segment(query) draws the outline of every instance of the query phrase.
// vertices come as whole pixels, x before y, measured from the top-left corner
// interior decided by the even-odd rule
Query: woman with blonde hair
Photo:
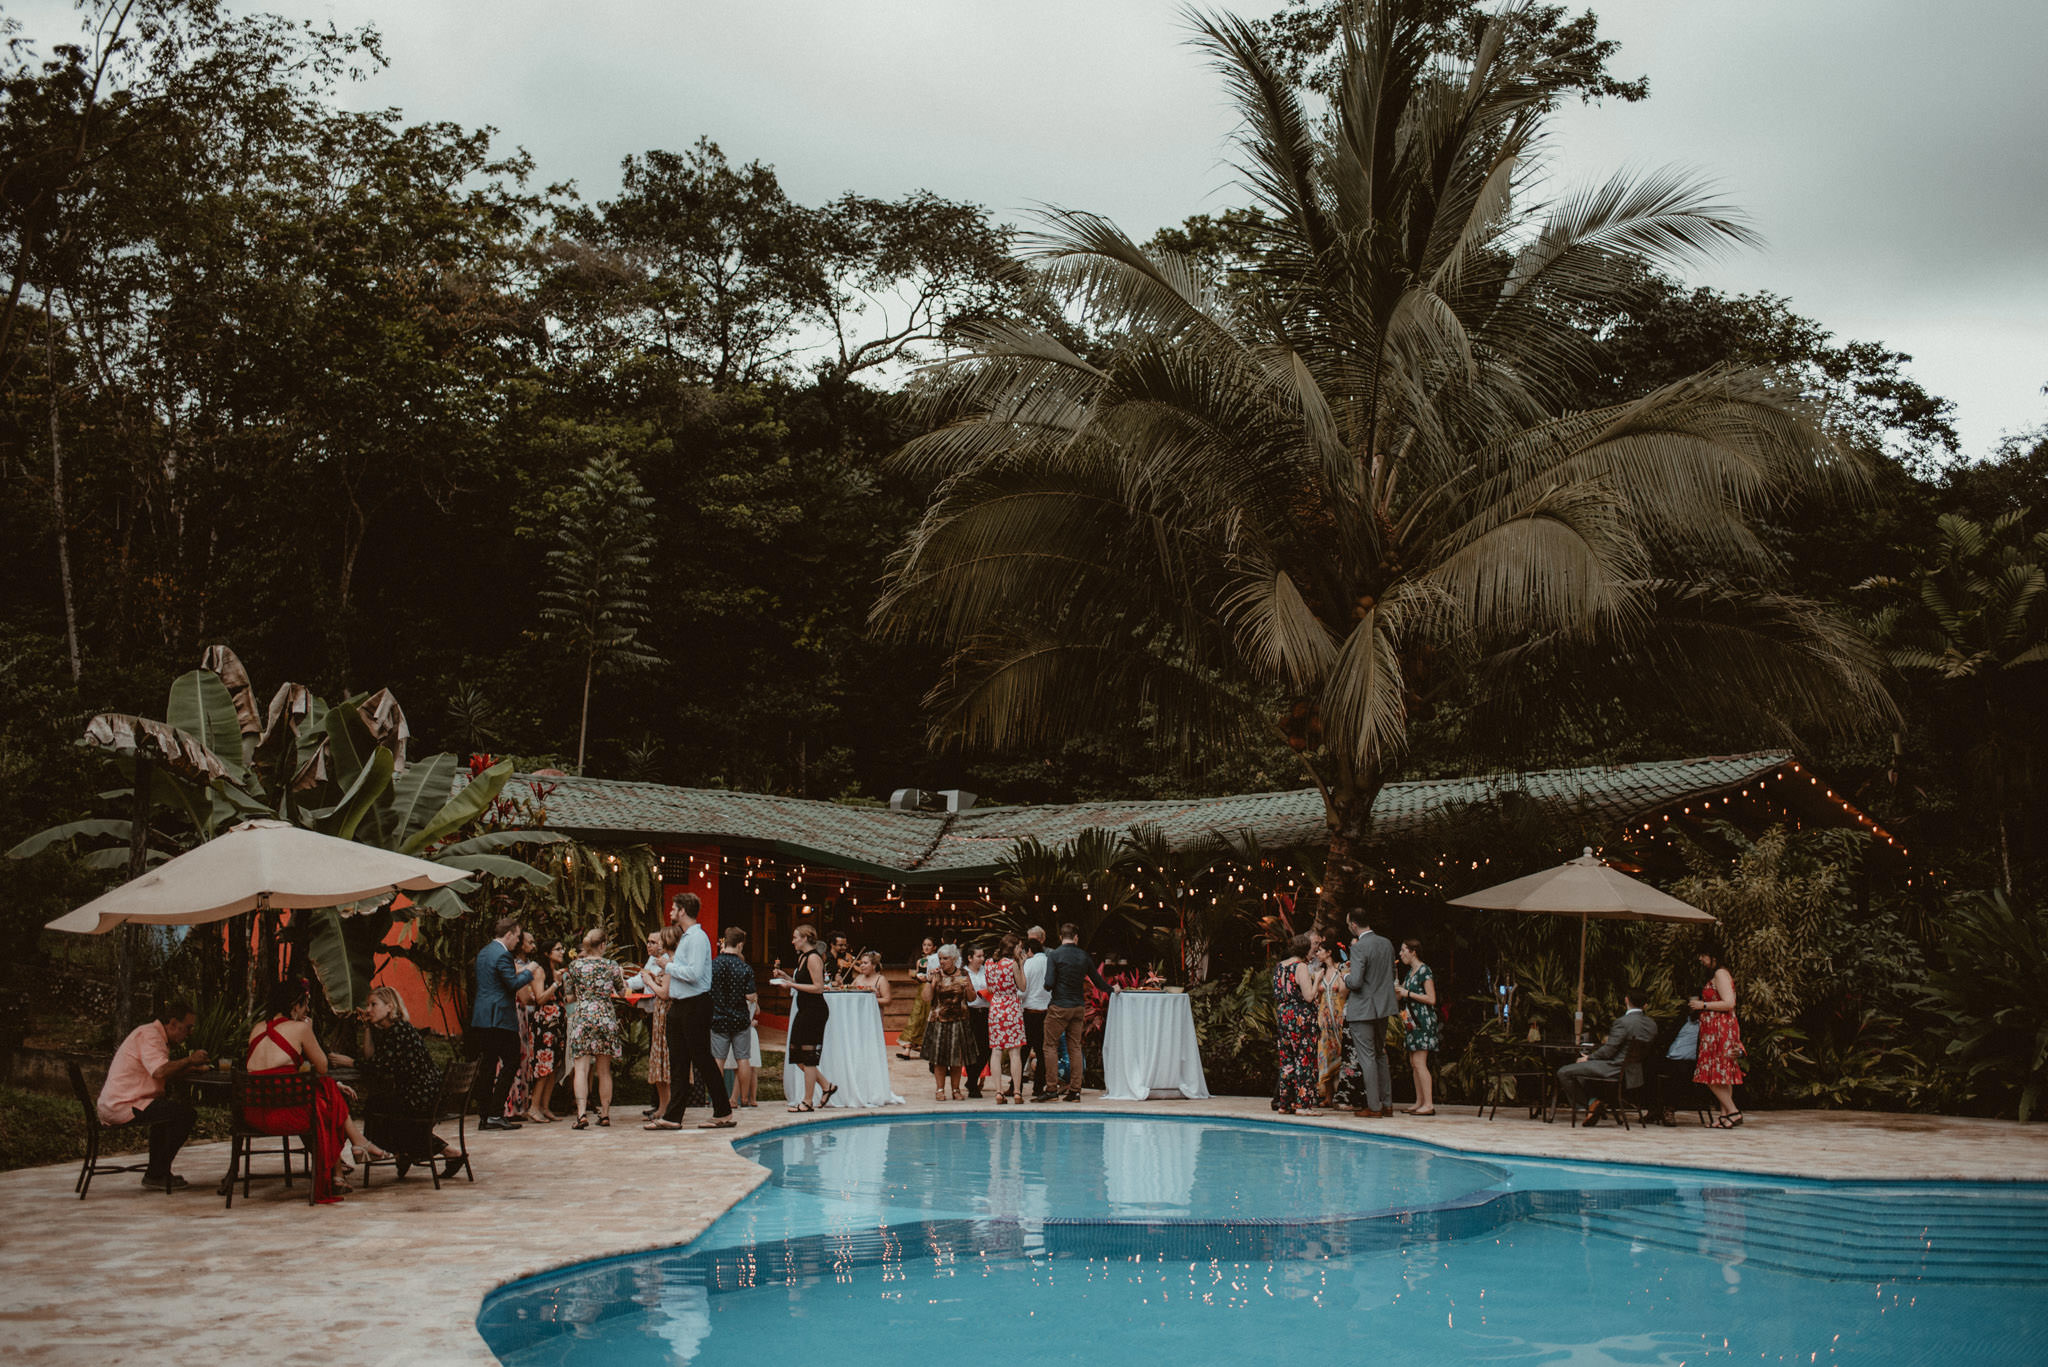
[[[364,1010],[359,1014],[361,1043],[360,1070],[372,1090],[365,1129],[370,1139],[392,1152],[401,1178],[413,1165],[441,1158],[448,1164],[442,1177],[462,1170],[463,1154],[433,1132],[430,1117],[439,1100],[442,1070],[435,1062],[420,1032],[411,1023],[403,998],[389,985],[372,988]]]
[[[802,1068],[804,1093],[787,1108],[793,1112],[808,1112],[823,1108],[838,1089],[820,1071],[823,1038],[830,1009],[823,994],[832,988],[824,957],[817,947],[817,932],[809,924],[799,924],[792,932],[792,946],[798,955],[798,966],[790,976],[771,980],[791,991],[792,1010],[786,1042],[786,1060]]]
[[[573,1059],[573,1087],[576,1104],[575,1130],[589,1128],[588,1099],[590,1073],[594,1067],[598,1076],[597,1125],[608,1128],[613,1086],[611,1062],[624,1054],[614,998],[624,995],[626,974],[620,965],[604,955],[607,937],[602,927],[595,927],[583,937],[581,954],[564,972],[561,979],[569,1002],[568,1051]]]

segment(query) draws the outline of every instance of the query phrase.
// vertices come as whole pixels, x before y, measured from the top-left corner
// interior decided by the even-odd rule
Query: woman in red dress
[[[389,1157],[385,1151],[369,1143],[349,1113],[344,1088],[326,1075],[330,1063],[350,1067],[351,1058],[325,1053],[310,1026],[310,987],[304,979],[288,979],[272,987],[268,1018],[252,1028],[244,1063],[249,1074],[292,1074],[309,1062],[315,1074],[313,1115],[303,1107],[251,1108],[244,1112],[244,1123],[256,1130],[278,1135],[313,1133],[312,1175],[318,1202],[332,1203],[351,1188],[338,1173],[344,1139],[354,1146],[356,1157]]]
[[[989,999],[988,1030],[992,1059],[992,1080],[1003,1084],[996,1101],[999,1105],[1023,1101],[1022,1057],[1026,1041],[1020,992],[1022,939],[1014,934],[1005,934],[997,955],[986,967],[984,980]]]
[[[1720,1112],[1713,1123],[1715,1128],[1732,1129],[1743,1124],[1743,1113],[1734,1106],[1733,1088],[1744,1081],[1742,1043],[1736,1012],[1736,993],[1732,978],[1716,946],[1701,951],[1699,961],[1711,976],[1699,995],[1689,1000],[1688,1007],[1699,1014],[1698,1050],[1694,1081],[1707,1086],[1719,1104]]]

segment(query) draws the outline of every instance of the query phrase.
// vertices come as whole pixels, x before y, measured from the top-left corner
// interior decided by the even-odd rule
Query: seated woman
[[[310,1064],[315,1076],[313,1115],[303,1107],[251,1108],[243,1113],[244,1124],[261,1132],[278,1135],[311,1133],[313,1142],[312,1173],[317,1201],[330,1204],[351,1188],[338,1172],[344,1138],[355,1147],[359,1160],[365,1153],[378,1157],[390,1156],[367,1140],[348,1112],[347,1090],[326,1075],[330,1063],[347,1067],[351,1061],[345,1055],[330,1056],[323,1050],[310,1024],[310,986],[304,979],[290,978],[273,985],[266,1019],[252,1029],[245,1058],[245,1070],[251,1074],[291,1074]]]
[[[370,1139],[392,1150],[400,1177],[415,1163],[427,1163],[438,1157],[446,1160],[445,1177],[461,1170],[462,1153],[432,1132],[432,1121],[420,1118],[431,1113],[438,1100],[443,1070],[432,1057],[420,1032],[410,1024],[408,1011],[395,989],[382,985],[372,989],[362,1019],[362,1073],[373,1088],[366,1128]]]

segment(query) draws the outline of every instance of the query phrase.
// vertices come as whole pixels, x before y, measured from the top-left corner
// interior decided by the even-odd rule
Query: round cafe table
[[[878,1000],[873,993],[862,991],[827,991],[824,995],[830,1012],[826,1024],[819,1067],[827,1080],[838,1088],[830,1100],[829,1108],[860,1108],[904,1104],[904,1099],[890,1089],[887,1043]],[[784,1095],[794,1101],[802,1096],[805,1081],[801,1068],[785,1061]]]
[[[1210,1096],[1202,1066],[1189,997],[1184,993],[1127,990],[1111,996],[1105,1025],[1103,1056],[1107,1099],[1140,1100],[1177,1094],[1188,1099],[1206,1099]]]

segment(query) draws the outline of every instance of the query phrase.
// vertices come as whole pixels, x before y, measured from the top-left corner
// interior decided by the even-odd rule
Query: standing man
[[[671,1004],[668,1017],[668,1037],[671,1073],[671,1102],[666,1112],[643,1128],[654,1130],[678,1130],[687,1105],[692,1075],[707,1088],[713,1111],[712,1119],[701,1124],[699,1129],[724,1129],[736,1125],[722,1074],[714,1059],[711,1040],[713,956],[709,940],[699,923],[700,898],[688,892],[678,894],[671,905],[672,922],[683,930],[667,972]]]
[[[1051,1002],[1045,1021],[1046,1037],[1064,1040],[1070,1073],[1060,1096],[1067,1102],[1080,1102],[1085,1074],[1084,1028],[1086,983],[1092,981],[1104,992],[1120,991],[1106,983],[1089,954],[1078,945],[1078,927],[1071,922],[1060,926],[1060,947],[1045,954]],[[1052,1101],[1054,1092],[1038,1091],[1033,1102]]]
[[[1047,1062],[1045,1054],[1045,1024],[1052,997],[1046,982],[1048,963],[1046,958],[1045,929],[1039,926],[1031,926],[1027,933],[1021,989],[1027,1047],[1032,1057],[1031,1085],[1034,1096],[1044,1096],[1047,1090]],[[1058,1077],[1056,1063],[1052,1075],[1056,1083]]]
[[[713,960],[711,990],[711,1046],[713,1061],[722,1068],[729,1061],[734,1069],[734,1083],[727,1090],[738,1106],[749,1107],[756,1105],[754,1055],[756,1044],[754,1013],[759,1001],[755,975],[741,953],[748,933],[739,926],[728,926],[722,933],[720,951]]]
[[[850,948],[848,937],[844,932],[832,935],[827,958],[831,968],[832,983],[836,986],[843,986],[851,982],[858,971],[858,960]]]
[[[132,1030],[114,1054],[97,1100],[100,1121],[109,1126],[145,1125],[149,1132],[149,1154],[142,1186],[172,1192],[187,1187],[187,1180],[172,1173],[170,1165],[194,1126],[195,1112],[191,1104],[165,1096],[169,1082],[209,1062],[206,1050],[193,1050],[186,1058],[171,1060],[169,1046],[186,1041],[196,1023],[196,1012],[182,1000],[168,1003],[158,1019],[146,1022]]]
[[[1347,911],[1347,920],[1355,939],[1345,980],[1349,995],[1345,1009],[1345,1022],[1364,1091],[1364,1106],[1352,1112],[1357,1117],[1391,1117],[1391,1076],[1384,1045],[1387,1020],[1394,1010],[1393,952],[1390,942],[1372,931],[1365,908],[1358,906]]]
[[[504,1119],[505,1100],[521,1065],[522,1054],[517,1027],[516,993],[534,977],[532,968],[515,972],[511,947],[519,941],[521,929],[517,916],[501,913],[495,924],[496,936],[479,951],[475,961],[475,990],[471,1025],[478,1052],[482,1092],[479,1130],[520,1130],[520,1123]]]

